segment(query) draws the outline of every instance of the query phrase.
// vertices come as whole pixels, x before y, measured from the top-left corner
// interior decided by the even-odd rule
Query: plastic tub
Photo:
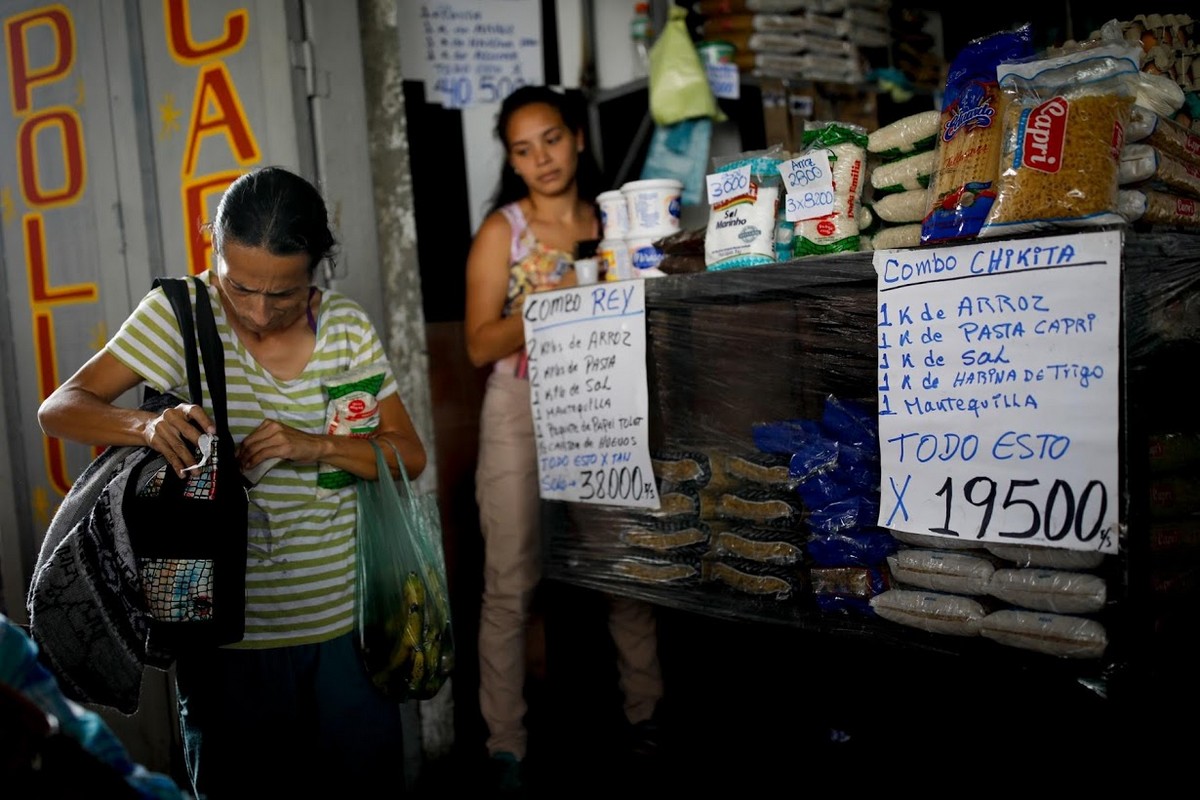
[[[608,240],[625,238],[629,232],[630,223],[628,213],[628,207],[624,196],[620,190],[610,190],[597,195],[596,201],[599,208],[603,234],[603,238]]]
[[[672,179],[648,179],[629,182],[623,185],[620,190],[625,199],[629,218],[629,229],[626,238],[661,238],[679,230],[683,182]]]
[[[661,237],[637,237],[628,239],[627,243],[634,277],[658,277],[666,275],[658,268],[665,254],[653,244]]]

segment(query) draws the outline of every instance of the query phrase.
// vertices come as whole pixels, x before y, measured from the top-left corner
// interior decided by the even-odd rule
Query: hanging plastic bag
[[[453,669],[454,652],[440,520],[434,496],[415,494],[399,456],[401,485],[387,477],[391,474],[377,439],[372,439],[380,480],[357,483],[358,521],[356,572],[356,608],[359,643],[370,679],[385,695],[396,700],[427,699],[435,696]]]
[[[717,121],[728,119],[720,109],[710,87],[706,70],[695,47],[686,24],[687,9],[673,5],[664,30],[651,48],[649,55],[649,107],[654,122],[660,126],[668,126],[687,119],[707,117]]]

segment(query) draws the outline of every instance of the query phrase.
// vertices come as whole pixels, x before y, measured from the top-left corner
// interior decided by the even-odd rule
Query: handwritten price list
[[[1062,237],[995,242],[948,248],[876,252],[874,262],[878,278],[878,386],[882,474],[880,526],[955,538],[1117,552],[1118,503],[1120,233],[1100,232]]]
[[[533,416],[537,446],[541,498],[658,509],[660,503],[649,454],[644,285],[639,281],[626,281],[608,285],[597,285],[530,294],[523,308]]]
[[[409,41],[419,34],[419,45],[425,61],[426,90],[429,100],[450,108],[459,108],[500,102],[515,89],[527,84],[537,84],[543,81],[539,6],[526,0],[457,0],[453,2],[419,3],[419,33],[409,33]]]

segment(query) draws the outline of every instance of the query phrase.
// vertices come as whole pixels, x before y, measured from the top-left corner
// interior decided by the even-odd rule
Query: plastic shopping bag
[[[687,119],[707,117],[719,122],[726,119],[712,92],[706,71],[686,26],[687,10],[678,6],[671,6],[669,19],[662,33],[652,46],[649,55],[649,107],[654,122],[660,126],[668,126]]]
[[[356,608],[359,643],[370,679],[385,695],[396,700],[427,699],[435,696],[453,669],[454,653],[439,512],[433,495],[419,496],[414,492],[397,451],[401,481],[389,480],[390,472],[378,439],[372,439],[380,480],[357,483],[358,515],[356,573]]]

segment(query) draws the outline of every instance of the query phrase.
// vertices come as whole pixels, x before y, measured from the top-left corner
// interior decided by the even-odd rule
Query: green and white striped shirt
[[[283,461],[268,471],[250,492],[251,518],[247,559],[245,639],[233,647],[262,648],[322,642],[354,629],[355,573],[356,487],[352,485],[318,497],[317,488],[318,465]],[[382,399],[399,390],[380,341],[366,313],[357,302],[333,290],[324,291],[318,314],[317,340],[312,357],[299,378],[279,381],[258,364],[232,331],[208,272],[202,275],[224,347],[228,418],[233,441],[239,443],[268,417],[306,433],[319,434],[325,429],[327,398],[323,384],[352,369],[376,365],[387,373],[378,396]],[[153,289],[105,347],[107,351],[158,390],[188,397],[182,337],[172,308],[161,289]],[[214,418],[205,378],[204,408]],[[256,504],[265,514],[266,522],[257,524]],[[195,298],[194,282],[188,281],[189,295]]]

